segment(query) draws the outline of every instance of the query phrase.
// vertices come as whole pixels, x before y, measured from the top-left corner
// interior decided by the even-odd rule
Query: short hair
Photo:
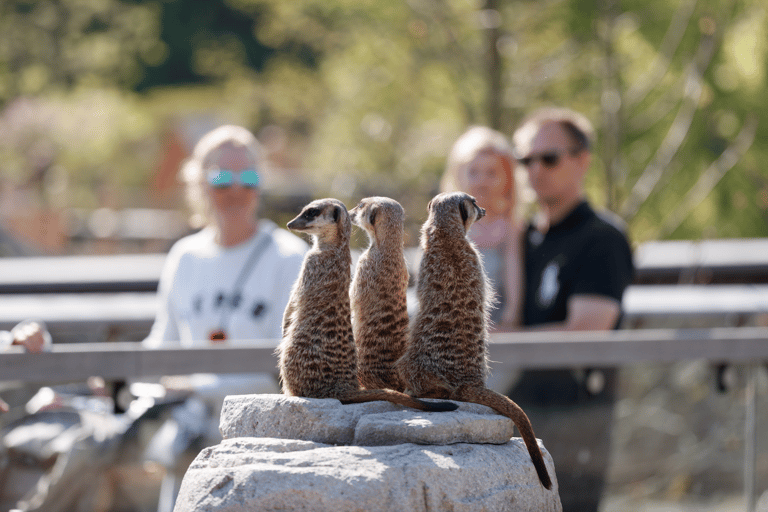
[[[222,125],[208,132],[200,138],[194,148],[190,157],[183,163],[179,172],[180,179],[185,185],[187,202],[193,213],[200,216],[200,226],[210,222],[210,202],[205,191],[205,170],[217,156],[224,147],[229,146],[246,149],[253,160],[253,164],[259,173],[261,182],[263,180],[266,168],[266,160],[261,145],[253,134],[244,127],[233,125]]]
[[[571,138],[576,147],[573,149],[591,151],[595,141],[595,132],[591,123],[584,115],[571,109],[559,107],[545,107],[536,110],[525,119],[514,133],[513,138],[516,156],[522,156],[523,149],[530,145],[531,141],[540,127],[549,122],[553,122],[559,124]]]

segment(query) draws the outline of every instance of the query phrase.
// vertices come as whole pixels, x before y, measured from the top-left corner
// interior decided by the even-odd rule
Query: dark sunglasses
[[[525,157],[519,158],[516,160],[523,166],[528,167],[538,160],[544,168],[551,169],[557,166],[560,162],[560,160],[565,153],[568,153],[575,156],[581,149],[569,149],[567,150],[549,151],[537,154],[529,155]]]
[[[246,188],[257,188],[259,184],[259,173],[254,169],[246,169],[239,171],[235,171],[216,168],[218,169],[209,170],[207,174],[207,181],[213,188],[225,188],[231,186],[236,182]]]

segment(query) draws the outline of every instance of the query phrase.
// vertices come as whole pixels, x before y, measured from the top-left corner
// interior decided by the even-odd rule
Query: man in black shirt
[[[631,250],[623,231],[617,223],[594,211],[585,199],[584,180],[590,165],[593,130],[586,118],[568,109],[543,109],[536,112],[516,131],[514,138],[518,160],[526,169],[541,211],[527,229],[524,241],[525,286],[522,317],[523,330],[610,330],[618,327],[621,316],[621,299],[634,274]],[[608,461],[616,375],[615,369],[580,369],[564,368],[559,370],[525,371],[509,395],[528,413],[538,437],[542,439],[554,459],[564,512],[598,510]]]
[[[621,299],[625,289],[632,279],[633,267],[631,251],[623,232],[602,215],[596,213],[586,201],[580,201],[564,220],[552,226],[544,233],[531,224],[526,231],[525,248],[525,294],[523,316],[523,325],[552,330],[603,330],[616,328],[619,322]]]

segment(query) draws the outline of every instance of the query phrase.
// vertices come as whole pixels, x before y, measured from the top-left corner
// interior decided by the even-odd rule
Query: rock
[[[334,399],[310,399],[280,395],[241,395],[226,397],[221,415],[220,430],[224,439],[244,437],[266,437],[307,440],[326,444],[371,446],[400,444],[406,442],[422,444],[451,444],[460,442],[504,444],[512,437],[514,426],[511,420],[482,405],[461,402],[458,410],[448,414],[418,411],[382,401],[343,405]]]
[[[222,414],[221,429],[224,440],[218,445],[203,450],[187,470],[176,504],[175,512],[242,512],[254,510],[401,511],[562,511],[552,459],[540,442],[554,489],[548,492],[540,483],[522,439],[511,438],[512,422],[481,405],[459,403],[459,411],[444,413],[425,413],[382,402],[342,405],[337,400],[318,400],[276,395],[247,395],[227,398]]]

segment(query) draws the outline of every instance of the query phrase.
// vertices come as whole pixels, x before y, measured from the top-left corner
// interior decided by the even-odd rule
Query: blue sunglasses
[[[239,171],[235,171],[223,169],[214,169],[207,172],[207,180],[210,185],[215,188],[225,188],[231,186],[236,182],[246,188],[257,188],[259,185],[259,173],[253,168]]]

